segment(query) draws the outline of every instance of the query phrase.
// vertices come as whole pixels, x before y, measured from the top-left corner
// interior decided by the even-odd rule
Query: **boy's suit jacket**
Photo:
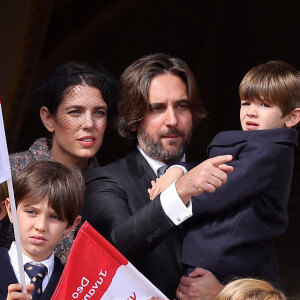
[[[191,224],[183,241],[183,262],[192,267],[196,266],[208,269],[216,275],[221,282],[226,282],[234,277],[257,277],[270,281],[282,289],[282,283],[278,273],[278,263],[273,247],[274,239],[286,231],[288,223],[287,208],[293,171],[294,148],[297,144],[298,133],[295,129],[281,128],[270,130],[244,131],[232,131],[222,132],[217,135],[209,146],[209,157],[227,154],[233,155],[233,161],[228,163],[234,167],[234,171],[228,175],[227,182],[213,193],[204,193],[192,199],[194,216],[189,220]]]
[[[8,285],[18,283],[16,276],[12,267],[8,253],[8,249],[4,248],[0,248],[0,300],[5,300],[7,297],[7,293]],[[47,286],[40,299],[41,300],[49,300],[54,292],[63,270],[63,266],[59,260],[59,259],[55,257],[55,263],[53,272],[49,282]]]
[[[169,298],[174,297],[181,276],[185,274],[180,260],[182,239],[180,231],[165,214],[158,196],[154,201],[150,201],[147,189],[151,187],[151,181],[157,177],[145,159],[136,148],[123,158],[103,167],[91,169],[85,174],[86,186],[85,202],[82,214],[84,220],[86,220],[118,249],[128,260]]]

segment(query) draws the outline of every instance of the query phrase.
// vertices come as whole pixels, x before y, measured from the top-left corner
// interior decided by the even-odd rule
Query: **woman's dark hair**
[[[117,81],[111,76],[107,72],[102,66],[100,71],[93,68],[86,64],[75,62],[68,62],[55,69],[49,77],[33,94],[31,100],[40,106],[46,106],[51,114],[55,114],[66,93],[73,87],[77,85],[83,85],[97,88],[100,92],[109,109],[115,105],[117,98]]]

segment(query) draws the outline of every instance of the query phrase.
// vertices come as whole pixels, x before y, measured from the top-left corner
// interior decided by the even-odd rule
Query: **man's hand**
[[[225,155],[223,156],[219,156],[212,158],[206,160],[191,170],[179,179],[176,184],[176,189],[179,196],[186,205],[191,197],[199,195],[205,191],[212,193],[213,192],[227,181],[227,174],[233,171],[233,167],[224,164],[231,161],[233,157],[230,155]]]
[[[200,268],[195,268],[186,278],[185,276],[181,278],[180,283],[176,291],[176,295],[177,299],[182,300],[215,300],[217,296],[221,291],[224,287],[210,271]]]
[[[20,284],[10,284],[8,287],[8,292],[6,300],[8,300],[23,299],[21,300],[31,299],[31,295],[30,295],[34,289],[34,285],[32,284],[28,284],[27,287],[27,294],[21,292],[17,292],[22,290],[22,285]]]

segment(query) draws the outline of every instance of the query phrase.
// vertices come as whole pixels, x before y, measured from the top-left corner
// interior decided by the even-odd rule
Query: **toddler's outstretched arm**
[[[157,181],[151,181],[152,187],[151,189],[148,189],[148,192],[151,200],[152,200],[168,187],[170,185],[184,175],[184,172],[182,168],[177,166],[170,167],[172,168],[167,169],[166,173],[164,174],[160,177],[155,180]]]

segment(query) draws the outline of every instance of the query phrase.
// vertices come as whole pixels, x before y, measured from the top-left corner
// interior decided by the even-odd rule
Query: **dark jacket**
[[[151,187],[151,181],[157,177],[143,156],[135,149],[123,158],[103,167],[92,169],[85,174],[86,186],[85,202],[82,214],[84,220],[86,220],[107,239],[143,274],[168,297],[174,297],[177,286],[184,271],[180,261],[182,241],[179,230],[165,214],[158,196],[154,201],[150,201],[147,189]]]
[[[281,282],[278,273],[277,259],[273,247],[274,239],[286,231],[288,224],[287,206],[293,170],[294,148],[297,144],[298,131],[292,129],[282,128],[282,129],[251,131],[231,131],[219,133],[213,140],[208,149],[209,157],[227,154],[233,155],[233,161],[229,164],[234,167],[234,171],[228,175],[228,181],[213,193],[205,193],[193,198],[193,215],[192,222],[184,239],[182,260],[186,265],[202,267],[210,270],[223,282],[235,276],[250,277],[257,277],[269,280],[280,286]]]
[[[4,248],[0,248],[0,300],[5,300],[7,297],[8,285],[18,283],[18,282],[11,264],[8,252],[8,249]],[[55,257],[54,269],[49,282],[45,290],[39,300],[49,300],[54,292],[59,280],[63,270],[63,266],[59,260],[59,259]]]

